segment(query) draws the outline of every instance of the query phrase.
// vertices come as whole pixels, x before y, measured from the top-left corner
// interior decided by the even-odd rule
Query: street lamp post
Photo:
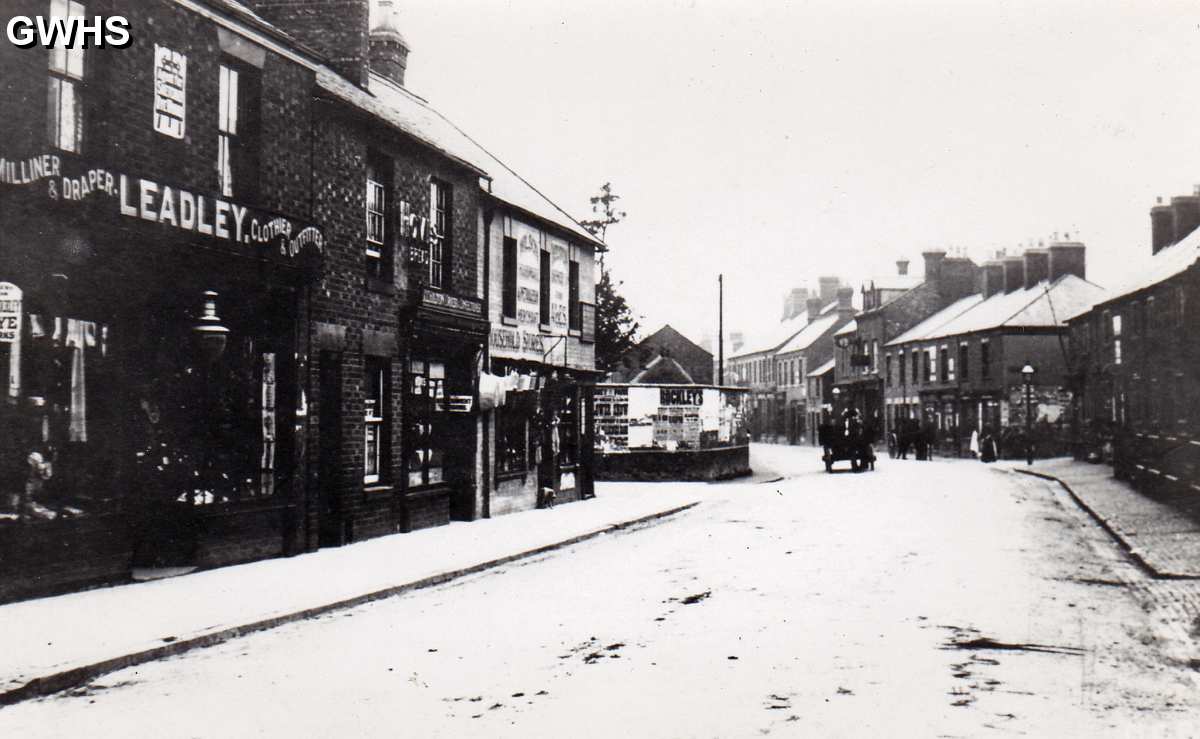
[[[1032,434],[1032,402],[1031,398],[1032,382],[1036,369],[1028,363],[1020,370],[1024,380],[1025,398],[1026,453],[1027,459],[1027,464],[1032,466],[1034,453]]]

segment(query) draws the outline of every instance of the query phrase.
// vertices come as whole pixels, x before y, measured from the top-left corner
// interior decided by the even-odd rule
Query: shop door
[[[339,459],[342,443],[342,391],[341,352],[321,352],[319,372],[319,427],[317,472],[315,482],[318,493],[318,534],[320,546],[338,546],[347,542],[350,538],[344,518],[339,494]]]
[[[451,486],[450,499],[450,515],[453,520],[469,521],[476,519],[474,470],[477,449],[476,438],[476,416],[472,414],[456,413],[442,413],[443,425],[446,434],[445,443],[445,466],[447,478]]]

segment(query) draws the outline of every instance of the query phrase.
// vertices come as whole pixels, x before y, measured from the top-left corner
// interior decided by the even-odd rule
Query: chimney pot
[[[899,275],[904,276],[908,274],[909,260],[907,259],[898,259],[896,263]]]

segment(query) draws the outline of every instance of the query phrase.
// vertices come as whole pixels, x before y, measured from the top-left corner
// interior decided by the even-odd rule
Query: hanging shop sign
[[[155,43],[154,90],[153,125],[155,131],[176,139],[183,139],[185,132],[186,91],[186,73],[187,57],[181,53]]]
[[[323,252],[324,236],[319,228],[293,218],[242,205],[234,201],[99,167],[90,167],[80,158],[48,154],[14,161],[0,156],[0,184],[25,188],[44,187],[46,198],[52,202],[73,206],[87,201],[123,220],[150,222],[169,229],[187,232],[219,243],[243,254],[249,247],[253,255],[293,258],[306,251]]]
[[[22,290],[16,285],[6,282],[0,282],[0,343],[13,343],[18,342],[21,334],[22,320]]]

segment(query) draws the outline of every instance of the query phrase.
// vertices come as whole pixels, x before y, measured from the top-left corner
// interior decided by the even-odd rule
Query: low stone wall
[[[641,450],[624,452],[596,453],[596,480],[625,481],[712,481],[750,475],[749,446],[697,450]]]

